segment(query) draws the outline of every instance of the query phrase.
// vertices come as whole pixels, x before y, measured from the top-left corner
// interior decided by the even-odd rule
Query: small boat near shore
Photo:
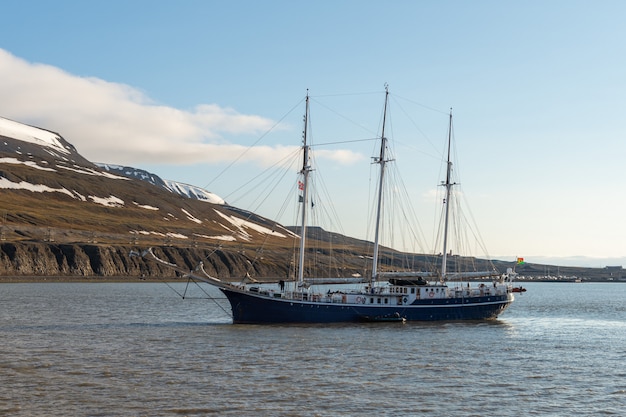
[[[527,291],[526,288],[525,288],[520,285],[512,288],[512,292],[517,293],[522,293]]]

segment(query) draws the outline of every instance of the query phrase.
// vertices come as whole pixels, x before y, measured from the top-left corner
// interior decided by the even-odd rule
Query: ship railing
[[[468,287],[458,286],[450,289],[448,293],[448,298],[459,297],[479,297],[486,296],[505,295],[509,290],[508,285],[499,285],[481,284],[477,287]]]
[[[296,291],[286,291],[283,293],[275,293],[274,296],[277,294],[281,294],[281,298],[289,300],[302,301],[312,302],[346,304],[348,301],[348,296],[346,292],[317,293],[313,293]]]
[[[319,302],[333,302],[329,296],[325,294],[319,293],[315,293],[296,291],[287,291],[282,294],[282,298],[292,300],[300,301]]]

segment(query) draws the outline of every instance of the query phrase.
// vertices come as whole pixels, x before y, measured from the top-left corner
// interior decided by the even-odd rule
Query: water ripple
[[[277,416],[443,416],[497,416],[623,415],[626,401],[623,360],[626,350],[626,318],[617,314],[612,303],[603,311],[595,296],[609,288],[583,284],[533,284],[499,320],[488,322],[410,323],[403,325],[368,324],[243,326],[231,323],[213,303],[178,300],[165,287],[151,284],[7,284],[0,286],[0,338],[4,341],[0,362],[0,414],[23,416],[55,416],[78,415],[103,416],[147,415],[229,416],[252,415]],[[612,299],[626,299],[626,286],[611,283]],[[565,290],[562,302],[547,298],[554,286]]]

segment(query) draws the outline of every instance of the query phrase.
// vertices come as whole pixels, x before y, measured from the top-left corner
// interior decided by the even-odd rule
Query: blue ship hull
[[[245,291],[233,290],[222,287],[221,289],[231,304],[234,323],[243,324],[282,323],[317,323],[362,322],[364,318],[392,316],[397,314],[409,321],[468,320],[477,320],[494,319],[512,303],[513,299],[511,294],[464,298],[417,300],[411,304],[394,306],[332,303],[275,298]]]

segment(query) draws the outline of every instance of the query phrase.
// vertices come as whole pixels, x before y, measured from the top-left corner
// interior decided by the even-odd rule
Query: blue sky
[[[259,1],[5,1],[2,5],[3,23],[0,27],[0,116],[58,131],[90,160],[130,165],[150,170],[163,177],[208,188],[219,195],[228,195],[243,178],[299,144],[303,106],[298,107],[308,88],[313,98],[311,110],[318,141],[351,139],[349,128],[319,111],[328,107],[340,109],[354,122],[356,139],[378,131],[385,82],[393,94],[422,105],[402,107],[392,101],[392,110],[411,111],[421,133],[413,136],[399,122],[395,129],[399,165],[404,158],[413,169],[405,180],[421,201],[441,180],[437,147],[445,138],[448,108],[454,108],[454,129],[463,189],[491,257],[509,260],[521,255],[528,261],[599,266],[626,264],[626,222],[622,219],[626,200],[624,160],[626,140],[623,112],[626,108],[625,2],[619,1]],[[370,144],[341,147],[344,153],[328,153],[319,159],[331,168],[329,191],[342,195],[336,205],[345,233],[363,238],[363,218],[353,210],[363,199],[358,175],[369,175]],[[276,135],[268,135],[236,164],[236,172],[213,180],[222,169],[281,119]]]

